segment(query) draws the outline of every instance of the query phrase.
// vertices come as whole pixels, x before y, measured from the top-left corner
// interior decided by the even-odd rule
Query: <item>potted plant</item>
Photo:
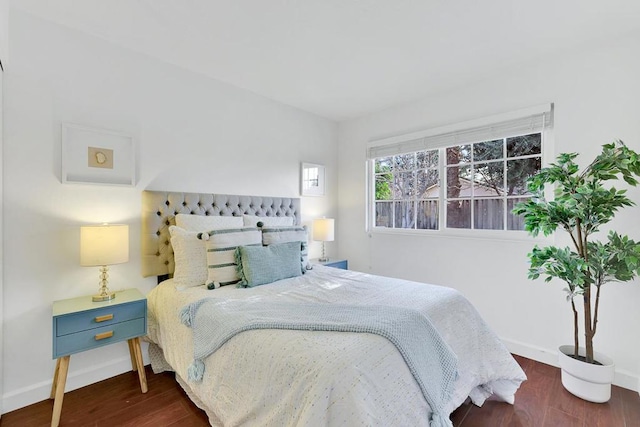
[[[560,347],[559,354],[563,386],[574,395],[593,402],[604,402],[609,401],[614,372],[613,362],[605,356],[594,351],[593,340],[597,329],[602,285],[609,282],[627,282],[633,280],[640,272],[640,244],[626,236],[610,230],[604,241],[594,240],[595,236],[602,226],[610,222],[620,208],[634,205],[633,201],[628,198],[624,189],[620,190],[604,184],[622,178],[629,186],[637,186],[640,175],[640,160],[638,154],[619,141],[603,145],[602,152],[582,171],[576,163],[577,153],[563,153],[558,156],[556,162],[541,170],[527,181],[528,189],[533,196],[527,201],[517,204],[513,212],[523,217],[525,228],[531,235],[549,235],[560,228],[567,233],[572,243],[570,247],[549,246],[541,248],[537,246],[528,254],[530,265],[528,276],[532,280],[544,275],[546,283],[556,278],[566,282],[565,292],[573,314],[574,344]],[[584,349],[579,344],[580,326],[578,306],[581,306],[584,338]],[[547,199],[545,193],[546,185],[555,186],[553,199]]]

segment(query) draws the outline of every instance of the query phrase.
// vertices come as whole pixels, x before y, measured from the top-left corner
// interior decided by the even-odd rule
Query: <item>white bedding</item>
[[[207,411],[212,425],[229,426],[300,426],[329,425],[333,426],[396,425],[427,426],[430,410],[417,383],[394,345],[378,335],[357,333],[277,330],[252,330],[236,335],[205,361],[205,375],[202,383],[186,383],[188,393],[197,404]],[[390,303],[424,311],[458,357],[458,373],[453,396],[445,408],[448,415],[469,397],[479,406],[491,393],[508,402],[513,402],[514,393],[526,376],[492,331],[487,327],[471,304],[456,291],[449,288],[369,275],[362,273],[318,266],[303,276],[249,289],[239,289],[230,286],[211,291],[199,286],[177,292],[171,280],[162,283],[149,293],[149,338],[161,347],[166,360],[181,378],[187,378],[187,369],[193,358],[193,343],[190,330],[180,322],[178,313],[183,306],[207,296],[258,299],[277,296],[280,300],[332,302],[363,304],[384,294]],[[340,301],[332,289],[342,287]]]

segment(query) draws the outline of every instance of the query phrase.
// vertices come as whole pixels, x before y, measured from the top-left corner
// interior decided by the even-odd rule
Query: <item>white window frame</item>
[[[553,126],[553,114],[554,106],[550,103],[446,126],[370,141],[367,146],[366,159],[366,231],[376,233],[405,234],[485,239],[521,240],[532,239],[524,230],[498,230],[455,228],[446,228],[446,201],[445,186],[440,184],[439,205],[439,226],[437,230],[375,227],[375,170],[374,159],[382,157],[434,149],[440,149],[439,162],[440,183],[444,183],[445,159],[441,152],[447,147],[468,144],[526,134],[526,122],[531,121],[530,133],[542,133],[541,160],[541,168],[549,165],[554,160]],[[539,237],[538,240],[549,240],[549,238]]]

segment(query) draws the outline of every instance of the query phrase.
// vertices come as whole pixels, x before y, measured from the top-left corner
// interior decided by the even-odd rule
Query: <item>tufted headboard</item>
[[[142,191],[142,273],[144,277],[169,275],[173,273],[175,265],[170,241],[169,226],[175,224],[175,214],[184,214],[226,216],[240,216],[244,214],[259,216],[289,216],[294,217],[294,224],[301,225],[300,198],[293,198],[250,196],[152,191]]]

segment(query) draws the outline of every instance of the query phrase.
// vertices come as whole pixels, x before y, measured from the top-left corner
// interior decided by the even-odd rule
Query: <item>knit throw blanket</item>
[[[193,329],[194,349],[194,361],[188,369],[188,380],[200,382],[205,370],[204,360],[235,335],[244,331],[258,329],[278,329],[320,331],[330,331],[377,334],[387,339],[396,346],[414,377],[432,411],[430,422],[431,427],[452,426],[448,416],[442,413],[443,405],[450,397],[457,374],[457,358],[426,316],[418,311],[399,307],[375,305],[347,305],[322,303],[231,300],[222,300],[214,298],[206,298],[183,307],[180,314],[182,322]]]

